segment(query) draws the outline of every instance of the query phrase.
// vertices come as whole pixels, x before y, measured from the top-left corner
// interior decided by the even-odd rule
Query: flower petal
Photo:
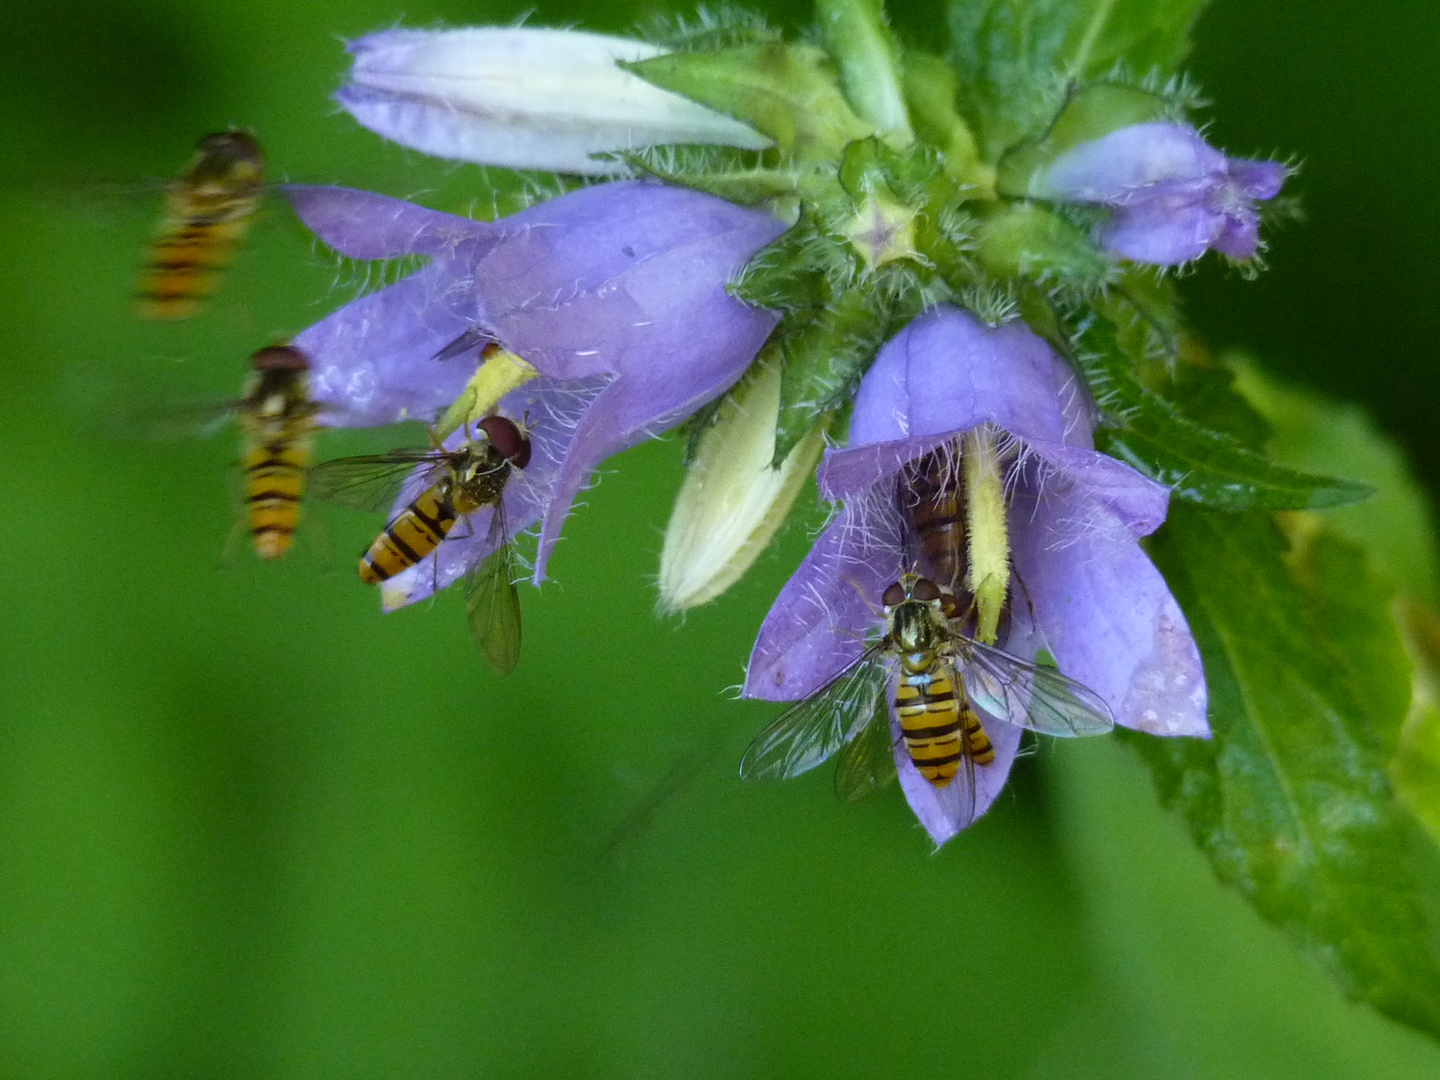
[[[489,240],[489,244],[477,243],[468,250],[474,259],[502,236],[495,225],[435,211],[406,201],[366,191],[335,186],[284,184],[281,191],[303,223],[331,248],[352,259],[377,260],[415,254],[437,256],[454,253],[462,242]]]
[[[1288,166],[1276,161],[1247,159],[1230,159],[1228,166],[1231,178],[1245,196],[1252,200],[1265,201],[1278,194],[1291,172]]]
[[[463,252],[457,257],[440,259],[398,283],[351,302],[296,336],[293,343],[312,359],[312,395],[327,407],[327,420],[341,426],[371,426],[415,419],[430,422],[460,394],[474,368],[460,362],[437,363],[435,354],[475,324],[474,293],[466,288],[468,262]]]
[[[990,422],[1018,437],[1089,446],[1092,427],[1087,397],[1073,373],[1051,348],[1019,320],[991,328],[969,312],[943,305],[914,320],[883,347],[857,392],[849,445],[857,446],[925,435],[950,434]]]
[[[1100,242],[1113,253],[1136,262],[1165,266],[1177,266],[1198,258],[1213,244],[1217,235],[1224,227],[1225,219],[1189,193],[1167,196],[1157,190],[1152,199],[1122,206],[1116,209],[1110,222],[1100,230]]]
[[[1027,449],[1057,474],[1036,482],[1037,489],[1058,482],[1078,486],[1081,495],[1096,502],[1118,518],[1133,536],[1148,535],[1161,526],[1167,516],[1170,488],[1146,477],[1130,466],[1099,452],[1072,446],[1059,446],[1036,441],[1027,444]]]
[[[888,502],[880,499],[851,499],[826,528],[770,609],[752,652],[743,691],[745,697],[776,701],[798,700],[810,694],[862,655],[868,634],[885,620],[878,603],[884,589],[898,578],[903,554],[898,518]]]
[[[1047,491],[1031,511],[1011,511],[1011,540],[1016,577],[1035,614],[1037,627],[1061,672],[1092,689],[1110,705],[1119,723],[1154,735],[1208,735],[1206,686],[1199,653],[1184,617],[1165,582],[1125,524],[1092,501],[1078,488]]]
[[[1060,201],[1119,204],[1134,197],[1136,190],[1165,181],[1188,181],[1223,175],[1226,169],[1225,155],[1207,144],[1198,132],[1188,126],[1158,122],[1131,125],[1068,149],[1031,178],[1029,189],[1032,196]]]

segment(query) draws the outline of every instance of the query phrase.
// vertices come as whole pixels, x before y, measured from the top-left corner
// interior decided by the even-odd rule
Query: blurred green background
[[[478,175],[383,145],[328,104],[344,68],[340,39],[384,27],[513,21],[518,6],[424,0],[212,3],[12,0],[0,15],[0,534],[10,567],[0,599],[0,1078],[492,1077],[1430,1077],[1440,1074],[1440,1047],[1337,997],[1320,975],[1213,879],[1128,752],[1107,740],[1052,747],[1023,762],[994,812],[935,856],[897,794],[848,810],[830,797],[828,770],[782,786],[741,786],[732,763],[773,708],[727,700],[766,607],[808,543],[796,527],[733,593],[681,623],[654,619],[652,576],[681,461],[677,442],[651,444],[617,459],[571,521],[545,591],[526,595],[527,646],[518,673],[502,683],[485,672],[466,633],[459,596],[383,618],[349,567],[378,523],[329,514],[280,565],[260,565],[243,546],[220,560],[234,513],[234,436],[157,443],[124,430],[133,406],[234,397],[252,349],[295,332],[354,294],[353,284],[275,210],[206,318],[178,329],[136,326],[128,298],[152,210],[108,181],[173,175],[199,135],[236,123],[257,131],[278,174],[404,194],[479,191]],[[1214,102],[1213,141],[1237,153],[1297,155],[1310,223],[1272,234],[1271,271],[1252,284],[1210,262],[1183,283],[1197,326],[1215,346],[1248,345],[1276,373],[1362,402],[1405,447],[1429,484],[1440,482],[1440,448],[1430,436],[1435,391],[1437,87],[1440,7],[1412,0],[1372,9],[1317,0],[1266,6],[1219,0],[1201,21],[1192,69]],[[533,21],[621,31],[662,9],[650,3],[542,4]],[[911,41],[936,42],[940,6],[917,2],[894,13]],[[327,453],[376,443],[362,435],[327,439]],[[809,13],[789,3],[770,11],[792,25]]]

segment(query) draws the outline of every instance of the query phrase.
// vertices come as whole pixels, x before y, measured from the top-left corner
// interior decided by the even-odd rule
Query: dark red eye
[[[882,604],[887,607],[893,607],[898,605],[904,601],[905,597],[905,592],[901,583],[897,582],[890,585],[885,591],[882,597]]]
[[[514,466],[523,469],[528,465],[531,455],[531,444],[528,436],[521,432],[517,425],[507,418],[497,415],[485,417],[477,425],[497,451]]]
[[[252,356],[252,368],[259,371],[274,370],[306,370],[311,366],[305,354],[295,347],[287,345],[275,345],[260,349]]]
[[[939,599],[941,595],[939,588],[931,581],[925,578],[918,578],[913,585],[911,594],[915,600],[923,602],[931,602]]]

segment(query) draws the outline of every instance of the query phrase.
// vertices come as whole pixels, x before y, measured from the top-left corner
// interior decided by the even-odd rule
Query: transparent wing
[[[897,779],[894,752],[896,740],[892,730],[888,695],[880,695],[870,721],[840,752],[834,777],[834,789],[838,798],[847,803],[857,803]]]
[[[518,663],[521,640],[521,617],[518,591],[513,578],[512,544],[506,526],[502,503],[497,503],[491,522],[490,536],[499,543],[494,551],[467,574],[465,587],[467,614],[472,633],[485,660],[500,675],[508,675]]]
[[[877,644],[811,695],[787,709],[758,735],[741,758],[740,771],[744,779],[788,778],[812,769],[830,757],[873,719],[884,682],[884,664]]]
[[[1050,668],[1042,667],[970,639],[952,638],[956,667],[974,704],[997,718],[1046,735],[1073,737],[1103,734],[1113,729],[1114,718],[1107,704],[1090,689]]]
[[[426,450],[415,449],[394,451],[386,454],[353,456],[320,463],[308,470],[307,489],[313,498],[349,509],[371,512],[389,512],[406,480],[418,465],[429,465],[433,474],[444,468],[449,456]]]

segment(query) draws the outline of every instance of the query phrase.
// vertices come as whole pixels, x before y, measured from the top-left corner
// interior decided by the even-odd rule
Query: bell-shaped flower
[[[334,187],[289,187],[286,194],[308,228],[339,253],[361,260],[428,255],[430,263],[397,283],[361,297],[299,334],[294,342],[312,361],[312,393],[338,425],[381,425],[413,418],[431,423],[466,393],[476,373],[476,349],[491,342],[534,377],[499,400],[498,411],[529,426],[533,460],[506,485],[505,507],[512,532],[543,521],[533,579],[539,583],[574,498],[603,459],[668,428],[734,384],[754,358],[775,323],[775,315],[732,299],[724,287],[754,253],[786,229],[776,218],[698,192],[649,182],[623,181],[582,189],[493,223],[456,217],[385,196]],[[387,604],[413,601],[461,576],[493,538],[485,527],[472,527],[469,539],[457,534],[440,546],[437,566],[392,582]],[[497,404],[478,403],[469,418]]]
[[[716,144],[763,150],[771,141],[741,122],[650,83],[618,66],[617,62],[649,59],[665,51],[645,42],[575,31],[526,27],[485,27],[442,31],[392,30],[369,35],[348,44],[355,61],[348,82],[335,97],[362,125],[402,145],[442,158],[518,168],[596,175],[625,173],[625,165],[591,155],[673,143]]]
[[[1089,399],[1068,367],[1047,344],[1019,321],[991,329],[969,312],[942,307],[917,319],[885,346],[858,389],[847,447],[828,452],[819,473],[821,494],[844,504],[783,590],[762,626],[749,666],[744,696],[782,702],[806,698],[856,661],[884,627],[879,603],[886,589],[920,561],[908,485],[918,464],[939,454],[943,468],[963,472],[962,450],[976,434],[994,433],[1002,464],[1011,566],[1009,630],[997,644],[1024,661],[1047,649],[1061,673],[1097,694],[1120,724],[1155,735],[1208,736],[1204,674],[1196,645],[1169,588],[1136,540],[1164,522],[1169,490],[1093,449]],[[986,810],[1001,789],[1020,743],[1021,729],[985,712],[976,699],[996,760],[961,773],[947,786],[937,787],[918,773],[895,726],[895,762],[906,797],[934,841],[940,845]]]
[[[1153,122],[1128,126],[1068,149],[1031,175],[1026,194],[1046,200],[1106,206],[1114,210],[1098,239],[1116,255],[1138,262],[1160,265],[1179,265],[1197,258],[1211,248],[1237,260],[1252,258],[1259,248],[1259,219],[1253,203],[1275,197],[1290,173],[1280,162],[1228,158],[1210,145],[1190,126]]]

